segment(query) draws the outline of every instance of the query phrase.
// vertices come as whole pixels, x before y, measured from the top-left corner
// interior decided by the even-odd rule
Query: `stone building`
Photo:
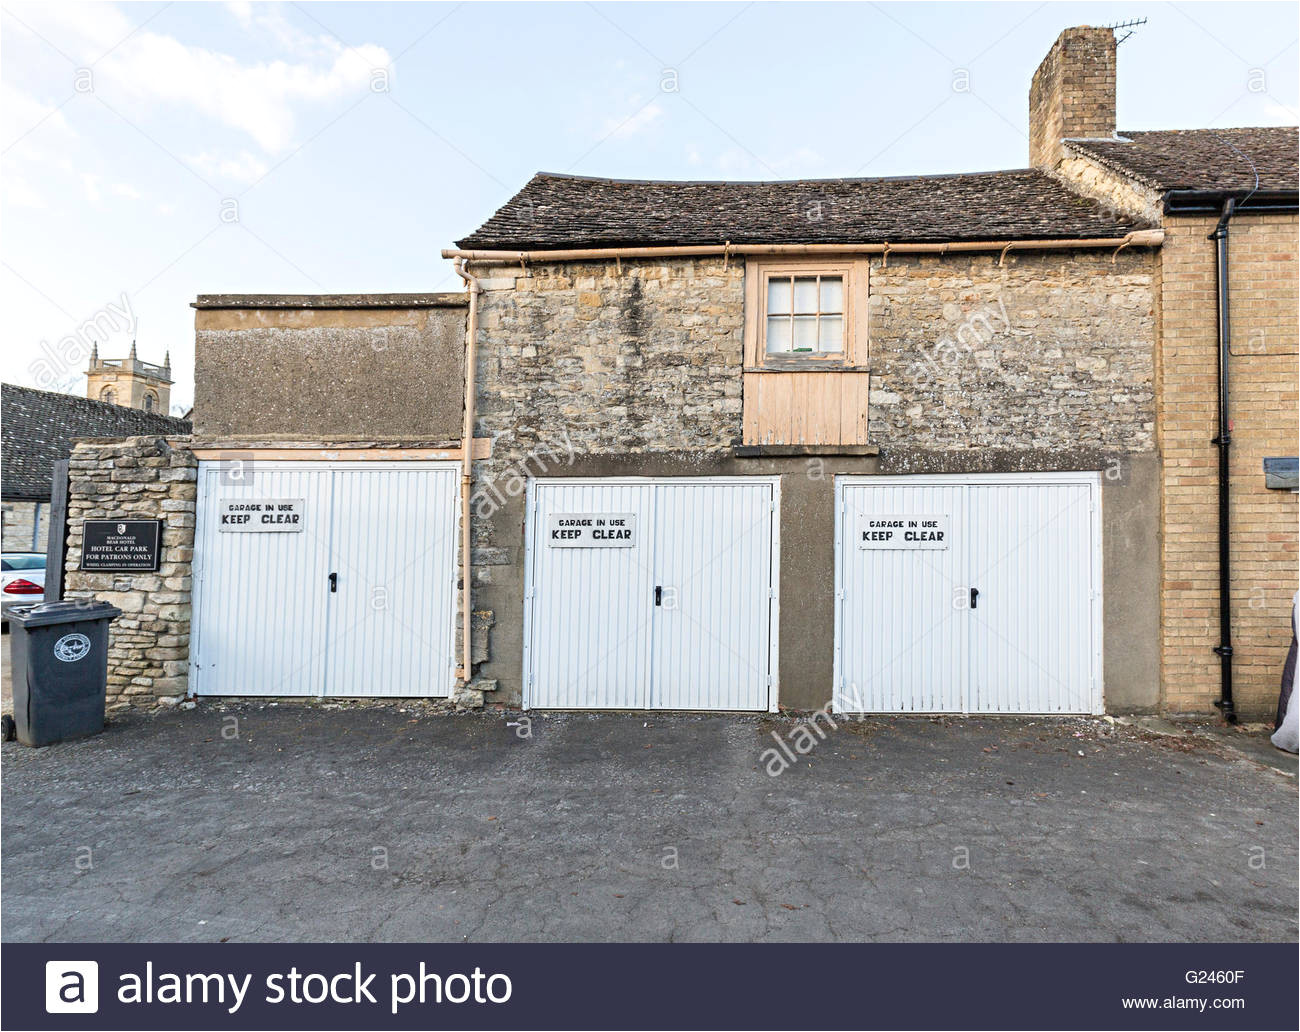
[[[189,434],[190,424],[181,419],[59,393],[5,384],[0,388],[2,417],[0,440],[3,446],[3,470],[0,481],[3,497],[3,547],[5,551],[45,551],[55,462],[70,457],[73,439],[145,434]]]
[[[124,359],[100,359],[97,345],[93,347],[87,371],[87,397],[107,403],[141,410],[148,413],[169,414],[171,380],[170,353],[168,351],[161,366],[139,360],[134,340],[128,357]]]
[[[1116,134],[1114,34],[1085,27],[1064,32],[1031,84],[1031,168],[961,175],[760,183],[653,182],[539,174],[478,229],[447,250],[468,286],[463,295],[203,296],[197,300],[195,438],[182,443],[194,458],[195,499],[135,488],[128,471],[84,486],[98,513],[128,499],[179,514],[169,572],[177,586],[193,550],[192,612],[163,579],[145,609],[169,622],[166,668],[132,673],[143,695],[177,688],[174,648],[188,650],[188,690],[199,695],[403,695],[544,709],[806,710],[985,713],[1205,712],[1219,699],[1216,395],[1218,245],[1205,240],[1230,200],[1232,340],[1259,350],[1232,358],[1233,642],[1238,712],[1263,715],[1295,577],[1295,498],[1262,487],[1261,458],[1294,451],[1295,404],[1296,130]],[[150,453],[151,466],[180,477],[174,457]]]

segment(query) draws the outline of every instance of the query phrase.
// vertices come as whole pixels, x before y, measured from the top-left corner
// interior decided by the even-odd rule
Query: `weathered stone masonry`
[[[1153,260],[1149,252],[1120,253],[1113,262],[1110,252],[1078,251],[1029,256],[1008,254],[1002,265],[996,255],[891,258],[887,266],[873,263],[870,285],[871,439],[880,446],[944,451],[968,449],[1094,450],[1120,454],[1152,451],[1154,438],[1153,353],[1154,327]]]
[[[109,710],[128,705],[150,706],[180,702],[187,690],[191,603],[191,565],[194,539],[197,463],[185,438],[137,437],[118,440],[80,441],[75,446],[70,459],[66,583],[66,598],[94,598],[114,604],[123,613],[110,627],[108,702]],[[79,568],[82,551],[82,520],[119,517],[164,519],[159,570],[155,573],[83,572]]]
[[[475,463],[473,583],[476,613],[494,620],[490,653],[478,671],[500,683],[497,702],[518,702],[524,553],[523,496],[528,476],[783,474],[782,594],[799,602],[782,608],[781,704],[813,709],[829,697],[833,623],[831,479],[838,472],[995,469],[1106,469],[1111,462],[1140,457],[1142,484],[1130,491],[1126,479],[1108,485],[1107,573],[1107,693],[1120,708],[1155,708],[1155,544],[1149,513],[1154,510],[1154,259],[1148,250],[1054,252],[894,257],[870,261],[870,436],[881,457],[744,459],[732,450],[742,437],[744,262],[719,258],[542,264],[481,270],[476,436],[493,438],[493,457]]]
[[[878,445],[953,450],[977,447],[1074,449],[1085,446],[1140,452],[1154,448],[1153,351],[1154,331],[1153,258],[1137,249],[1114,256],[1107,252],[1053,252],[1029,256],[907,256],[872,262],[870,284],[871,433]],[[704,258],[661,264],[627,262],[537,266],[521,277],[498,270],[485,279],[480,322],[478,434],[495,437],[493,459],[480,464],[479,475],[495,479],[537,447],[567,440],[578,454],[728,449],[740,438],[744,269],[738,263]]]

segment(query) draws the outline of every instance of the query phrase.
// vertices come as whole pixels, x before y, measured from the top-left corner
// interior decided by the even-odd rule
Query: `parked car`
[[[5,552],[0,557],[0,610],[5,616],[13,605],[38,603],[43,596],[45,575],[46,557],[43,553],[27,552]]]

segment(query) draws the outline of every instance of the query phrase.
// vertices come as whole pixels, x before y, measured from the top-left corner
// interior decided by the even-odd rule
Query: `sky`
[[[1119,129],[1293,125],[1300,121],[1295,3],[99,3],[7,2],[0,14],[0,294],[7,315],[0,371],[4,381],[82,393],[88,343],[95,338],[103,357],[125,357],[133,338],[146,362],[172,355],[174,411],[189,407],[193,394],[193,300],[200,293],[420,292],[461,289],[440,250],[473,230],[539,170],[627,178],[767,179],[924,174],[1024,167],[1027,163],[1027,93],[1033,71],[1063,27],[1147,18],[1118,48]]]

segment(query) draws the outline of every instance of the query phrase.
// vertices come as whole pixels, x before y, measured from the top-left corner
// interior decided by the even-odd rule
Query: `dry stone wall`
[[[65,597],[105,600],[123,611],[110,628],[108,699],[109,710],[127,705],[154,706],[178,703],[186,695],[191,615],[191,580],[197,489],[197,462],[185,438],[139,437],[76,442],[70,461]],[[155,572],[81,572],[83,520],[122,518],[163,520],[159,569]]]

